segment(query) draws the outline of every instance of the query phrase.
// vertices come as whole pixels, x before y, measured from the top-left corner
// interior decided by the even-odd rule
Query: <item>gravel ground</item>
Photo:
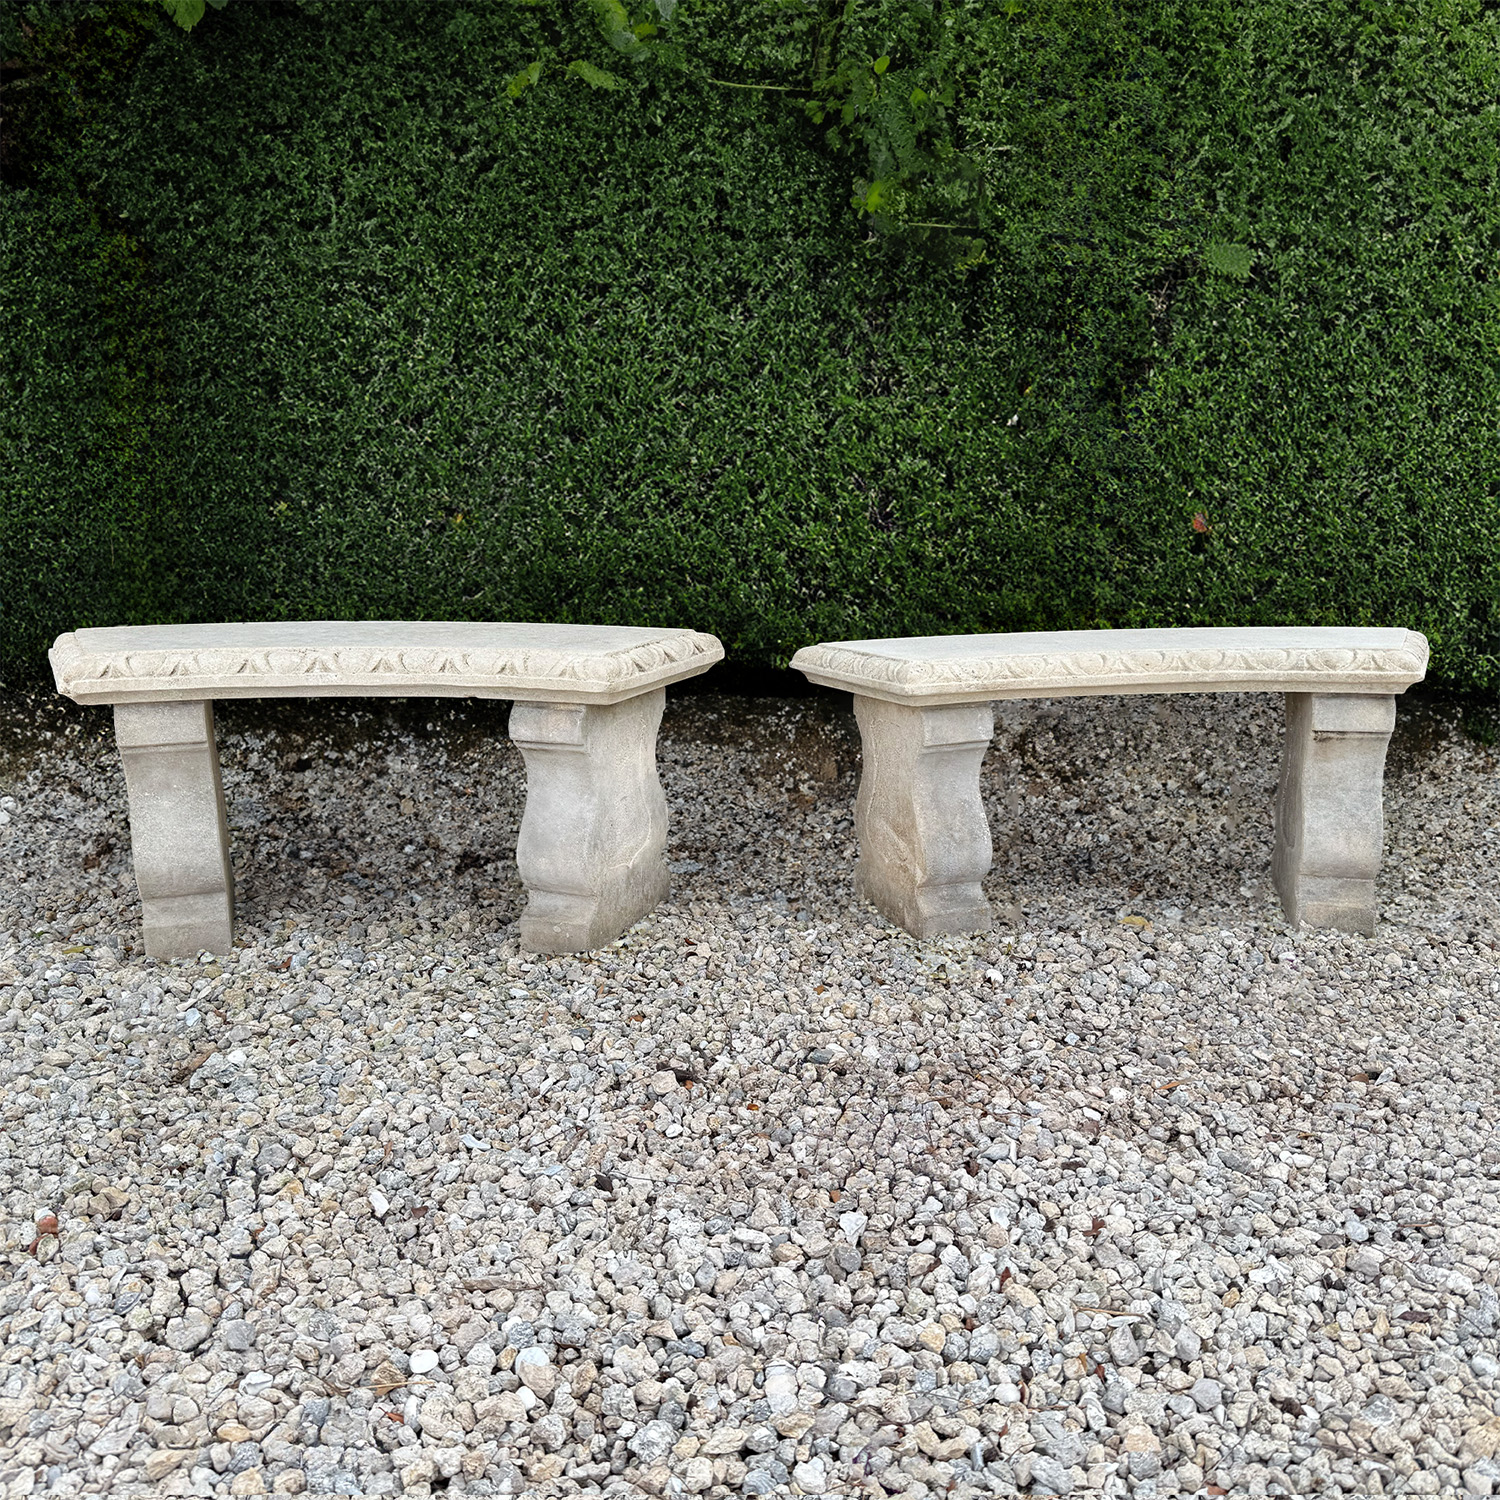
[[[851,900],[857,740],[846,699],[740,699],[703,692],[671,700],[660,753],[672,820],[673,900],[603,953],[540,962],[517,951],[514,847],[524,781],[498,705],[225,704],[219,719],[240,897],[240,946],[213,961],[154,963],[140,956],[121,776],[105,712],[9,700],[0,727],[0,1213],[0,1492],[7,1496],[654,1494],[1481,1495],[1500,1492],[1500,1137],[1496,1137],[1500,991],[1496,756],[1463,736],[1438,700],[1405,699],[1390,767],[1382,926],[1376,939],[1288,930],[1267,887],[1280,702],[1250,696],[1006,704],[986,777],[998,853],[990,891],[1005,919],[990,936],[919,944]]]

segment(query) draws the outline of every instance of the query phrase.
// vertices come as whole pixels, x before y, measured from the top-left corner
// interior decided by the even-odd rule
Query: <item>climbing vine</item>
[[[756,90],[780,96],[817,128],[826,150],[855,160],[850,206],[882,233],[958,269],[984,264],[993,199],[983,162],[961,140],[962,93],[978,72],[993,30],[1023,13],[1022,0],[1010,0],[998,7],[969,0],[762,0],[748,7],[715,0],[648,0],[628,6],[620,0],[501,0],[518,14],[513,43],[532,52],[520,66],[504,72],[503,94],[518,102],[532,90],[571,79],[598,90],[634,89],[673,73],[688,86]],[[222,10],[229,0],[159,0],[169,17],[187,31],[203,20],[208,4]],[[568,55],[591,30],[609,51],[594,58]],[[457,0],[443,17],[461,28],[469,12]],[[297,0],[305,10],[321,9],[327,0]]]

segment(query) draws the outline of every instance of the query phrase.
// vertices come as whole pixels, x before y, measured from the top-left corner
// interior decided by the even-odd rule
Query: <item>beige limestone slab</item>
[[[1400,628],[1246,627],[1048,632],[937,636],[823,643],[798,650],[791,664],[813,682],[892,702],[937,704],[1025,698],[1121,694],[1249,691],[1393,694],[1401,692],[1425,675],[1429,648],[1423,635]]]
[[[724,656],[716,637],[691,630],[526,622],[318,621],[131,626],[83,629],[60,636],[49,653],[59,692],[83,704],[111,704],[263,697],[366,696],[466,696],[527,701],[612,704],[706,671]]]

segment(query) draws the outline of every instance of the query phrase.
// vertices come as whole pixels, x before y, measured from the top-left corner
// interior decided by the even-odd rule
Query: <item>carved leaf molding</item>
[[[1143,678],[1180,680],[1322,678],[1420,678],[1425,674],[1428,652],[1424,649],[1328,647],[1152,649],[1111,652],[1087,651],[1030,655],[998,654],[992,657],[917,660],[882,656],[827,644],[803,649],[793,658],[793,666],[850,679],[901,686],[968,688],[1029,682],[1126,683]]]
[[[221,679],[233,676],[284,678],[313,675],[349,681],[386,676],[430,680],[458,678],[488,682],[511,679],[620,682],[701,656],[721,653],[715,637],[697,632],[684,632],[618,651],[580,654],[565,647],[457,650],[446,647],[392,649],[376,647],[322,648],[207,648],[194,651],[158,650],[89,655],[61,642],[57,651],[60,685],[64,691],[89,682],[183,678]]]

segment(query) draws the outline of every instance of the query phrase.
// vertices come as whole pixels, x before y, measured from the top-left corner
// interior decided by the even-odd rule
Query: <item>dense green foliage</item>
[[[184,33],[156,4],[74,0],[17,44],[34,86],[25,141],[8,148],[0,258],[0,658],[32,663],[57,631],[92,622],[311,616],[537,618],[691,624],[717,632],[744,663],[778,663],[806,641],[866,635],[1139,624],[1366,623],[1410,625],[1433,639],[1435,675],[1467,688],[1500,685],[1500,19],[1473,0],[1106,0],[692,4],[622,12],[636,44],[589,3],[233,3]]]

